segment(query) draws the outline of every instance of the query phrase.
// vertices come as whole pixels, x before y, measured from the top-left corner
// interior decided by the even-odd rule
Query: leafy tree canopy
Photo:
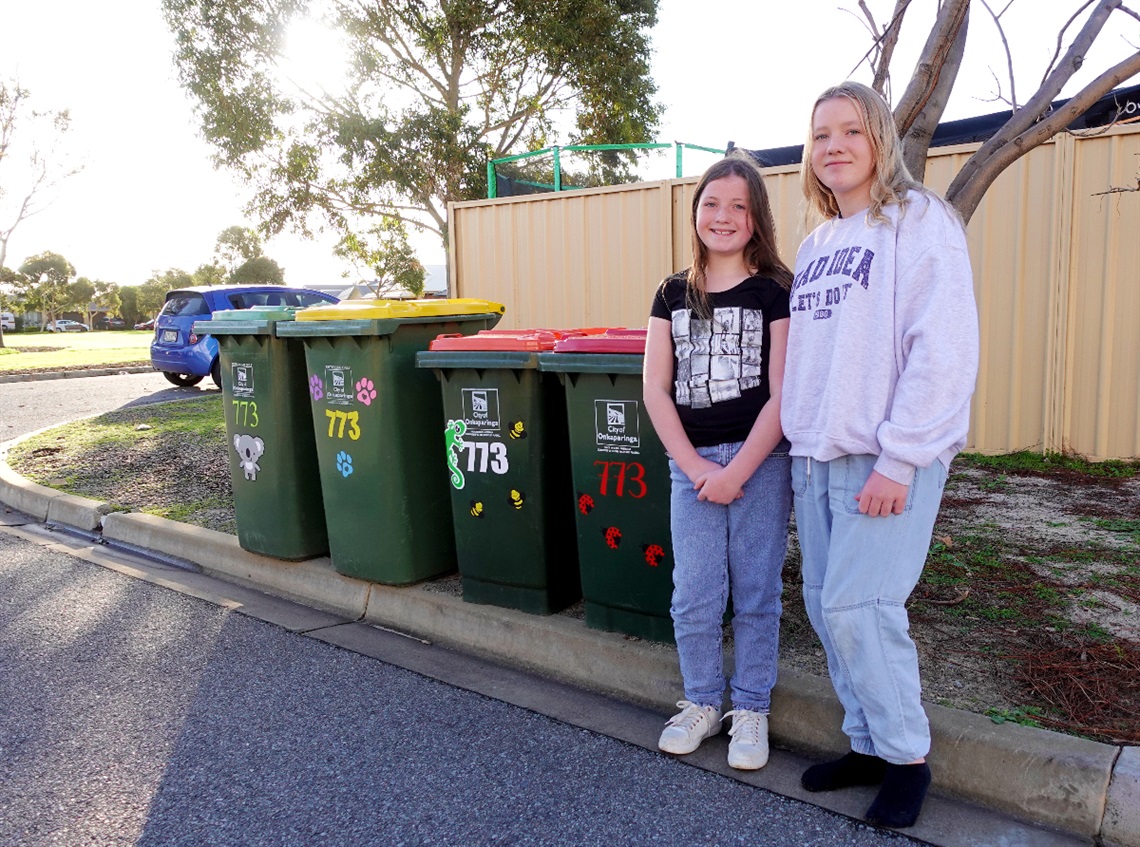
[[[172,268],[162,272],[154,272],[150,278],[136,289],[135,304],[139,313],[154,316],[160,311],[165,302],[166,294],[173,289],[186,287],[194,284],[194,279],[189,273],[177,268]]]
[[[259,256],[250,259],[242,264],[230,275],[229,282],[233,284],[252,285],[267,284],[284,285],[284,271],[274,260],[264,256]]]
[[[215,264],[219,265],[231,274],[243,263],[262,255],[262,242],[260,237],[254,229],[240,226],[231,226],[220,233],[217,239],[215,249]]]
[[[176,60],[184,86],[195,96],[204,135],[215,146],[217,160],[247,177],[255,191],[251,209],[271,236],[289,227],[308,234],[313,213],[342,233],[367,238],[367,220],[385,216],[443,235],[447,202],[485,197],[486,159],[551,145],[560,139],[559,127],[572,127],[563,143],[625,143],[651,141],[661,115],[650,74],[649,29],[655,24],[657,0],[388,0],[365,4],[344,0],[163,0],[165,16],[177,40]],[[286,56],[289,28],[306,19],[327,25],[342,36],[347,67],[343,90],[333,91],[292,76]],[[626,160],[614,153],[601,166],[623,172]]]
[[[227,269],[216,264],[201,264],[194,272],[192,276],[193,284],[197,286],[214,286],[224,284],[227,277]]]
[[[378,297],[401,289],[418,298],[424,292],[425,270],[409,244],[406,227],[399,221],[387,217],[369,231],[369,239],[360,238],[351,233],[347,234],[334,251],[337,255],[366,267],[376,276]]]
[[[35,309],[45,313],[49,321],[55,319],[59,313],[71,307],[73,295],[70,285],[72,280],[76,275],[76,270],[61,254],[46,251],[25,260],[18,270],[21,278],[14,283],[21,294],[26,308]]]

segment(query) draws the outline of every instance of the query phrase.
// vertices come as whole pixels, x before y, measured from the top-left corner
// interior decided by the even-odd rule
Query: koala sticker
[[[249,435],[239,435],[234,436],[233,440],[235,449],[238,452],[245,479],[255,481],[257,473],[260,469],[258,459],[264,454],[264,443],[261,438]]]

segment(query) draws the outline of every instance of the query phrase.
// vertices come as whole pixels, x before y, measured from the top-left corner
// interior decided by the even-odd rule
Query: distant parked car
[[[45,327],[48,332],[85,332],[89,331],[89,327],[82,323],[64,318],[49,322]]]
[[[208,374],[220,388],[221,380],[217,341],[211,336],[199,336],[191,330],[195,322],[209,319],[213,312],[264,306],[275,306],[301,308],[314,305],[339,302],[338,298],[315,290],[271,285],[249,286],[226,285],[210,287],[189,287],[168,292],[165,304],[155,321],[155,335],[151,345],[151,365],[173,384],[181,386],[194,386]]]
[[[15,331],[16,326],[14,313],[10,312],[0,312],[0,329],[7,331]]]
[[[134,325],[134,330],[153,330],[155,323],[155,319],[152,318]]]
[[[99,330],[121,330],[126,328],[126,322],[120,317],[111,317],[101,316],[94,321],[94,329]]]

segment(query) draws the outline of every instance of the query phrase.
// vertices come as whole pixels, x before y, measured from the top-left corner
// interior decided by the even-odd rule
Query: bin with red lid
[[[672,590],[672,560],[669,515],[671,484],[667,457],[644,408],[641,380],[646,330],[612,329],[603,334],[569,338],[556,342],[552,352],[539,354],[539,372],[557,374],[565,389],[572,475],[573,508],[577,529],[579,565],[587,626],[672,643],[674,639],[670,610]]]
[[[571,333],[545,330],[483,331],[469,336],[441,335],[416,357],[417,367],[435,370],[442,389],[444,417],[440,422],[439,473],[445,473],[450,482],[457,562],[465,601],[502,606],[538,614],[557,612],[581,598],[574,518],[568,503],[571,480],[564,393],[555,375],[538,371],[538,356]]]

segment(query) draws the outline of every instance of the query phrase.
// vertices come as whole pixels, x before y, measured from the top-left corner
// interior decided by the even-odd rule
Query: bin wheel
[[[219,389],[222,387],[222,383],[220,369],[220,359],[215,359],[212,365],[210,375],[213,382]]]
[[[170,382],[177,386],[184,387],[194,386],[204,378],[199,375],[174,373],[170,372],[162,372],[162,375]]]

